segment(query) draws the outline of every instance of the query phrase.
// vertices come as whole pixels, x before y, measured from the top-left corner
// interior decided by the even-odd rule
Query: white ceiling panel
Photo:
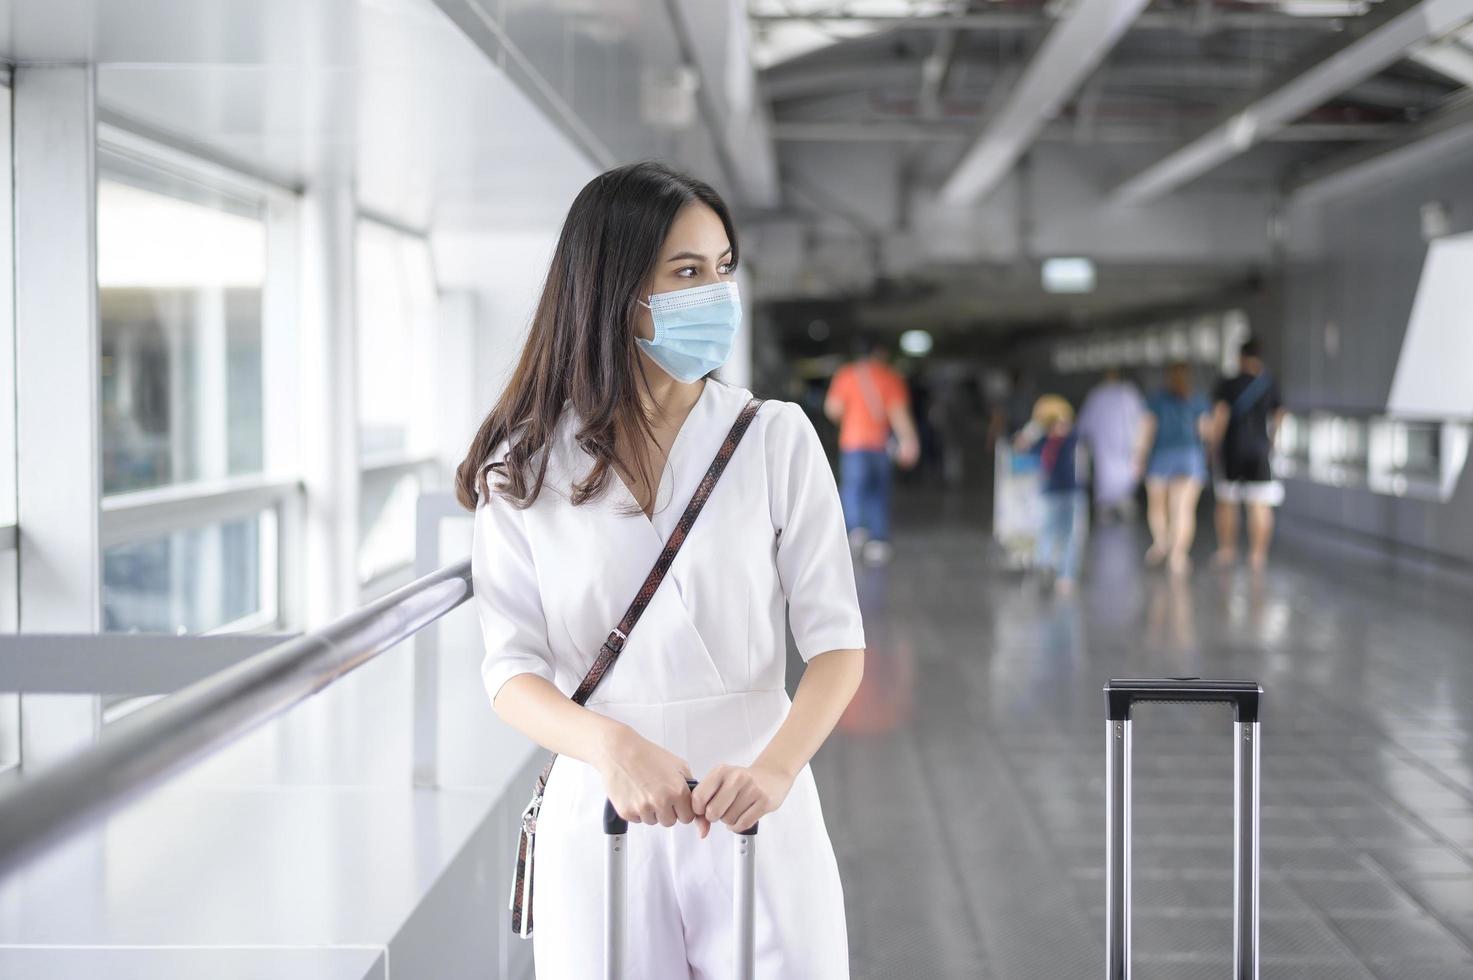
[[[98,65],[98,103],[105,117],[183,145],[198,147],[277,179],[305,185],[325,176],[350,177],[364,206],[411,226],[461,229],[537,225],[560,220],[572,195],[594,172],[589,160],[428,0],[0,0],[0,49],[13,61],[86,60]]]

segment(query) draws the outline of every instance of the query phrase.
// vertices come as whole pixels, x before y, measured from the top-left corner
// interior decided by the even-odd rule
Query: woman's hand
[[[665,826],[696,821],[704,838],[710,824],[694,812],[692,804],[692,794],[687,781],[691,774],[688,765],[679,757],[641,736],[631,728],[620,725],[613,730],[596,764],[604,783],[606,795],[619,815],[630,822]]]
[[[763,816],[776,810],[786,798],[795,777],[773,766],[759,763],[749,767],[722,765],[711,770],[701,781],[691,795],[695,813],[709,823],[724,822],[735,832],[747,831]],[[702,837],[706,836],[706,828],[702,828]]]

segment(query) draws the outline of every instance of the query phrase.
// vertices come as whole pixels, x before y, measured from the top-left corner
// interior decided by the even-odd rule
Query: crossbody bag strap
[[[1265,369],[1259,373],[1239,394],[1230,407],[1230,416],[1239,417],[1246,415],[1262,398],[1269,390],[1271,386],[1271,379]]]
[[[584,705],[622,651],[624,644],[650,602],[761,405],[763,399],[753,398],[744,406],[695,490],[681,517],[634,598],[618,624],[605,639],[595,661],[570,698],[579,705]],[[539,790],[544,786],[556,756],[544,768],[538,779]]]
[[[888,424],[888,415],[885,410],[884,403],[878,391],[874,381],[872,365],[868,362],[855,365],[856,380],[869,413],[876,424]]]

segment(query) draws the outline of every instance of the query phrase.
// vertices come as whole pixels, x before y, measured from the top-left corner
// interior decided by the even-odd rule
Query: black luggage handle
[[[628,830],[628,821],[618,814],[610,801],[606,799],[604,807],[603,822],[605,835],[619,835],[626,834]],[[755,822],[750,828],[744,831],[738,832],[741,836],[754,836],[757,832],[758,826]],[[696,788],[698,781],[688,777],[686,781],[690,789]]]
[[[1254,681],[1207,680],[1197,677],[1162,679],[1111,679],[1103,686],[1108,721],[1130,721],[1132,704],[1139,702],[1198,703],[1226,703],[1234,706],[1237,723],[1257,723],[1262,687]]]

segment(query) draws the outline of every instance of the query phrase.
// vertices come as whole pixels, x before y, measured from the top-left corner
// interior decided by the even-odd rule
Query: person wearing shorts
[[[1215,562],[1220,566],[1232,565],[1237,559],[1239,507],[1245,507],[1248,515],[1249,561],[1253,570],[1261,570],[1266,564],[1274,527],[1274,509],[1283,501],[1283,485],[1274,478],[1272,470],[1273,443],[1284,413],[1277,382],[1265,367],[1257,341],[1250,339],[1240,349],[1240,374],[1221,380],[1214,393],[1213,434],[1218,450],[1218,476],[1213,487],[1216,499],[1215,520],[1218,544]]]
[[[1148,564],[1167,563],[1173,574],[1184,574],[1190,567],[1189,553],[1195,537],[1197,501],[1208,476],[1203,438],[1210,406],[1205,396],[1193,389],[1190,368],[1180,361],[1167,367],[1164,388],[1150,396],[1137,454],[1137,469],[1144,472],[1147,495],[1147,516],[1153,542],[1145,557]]]

